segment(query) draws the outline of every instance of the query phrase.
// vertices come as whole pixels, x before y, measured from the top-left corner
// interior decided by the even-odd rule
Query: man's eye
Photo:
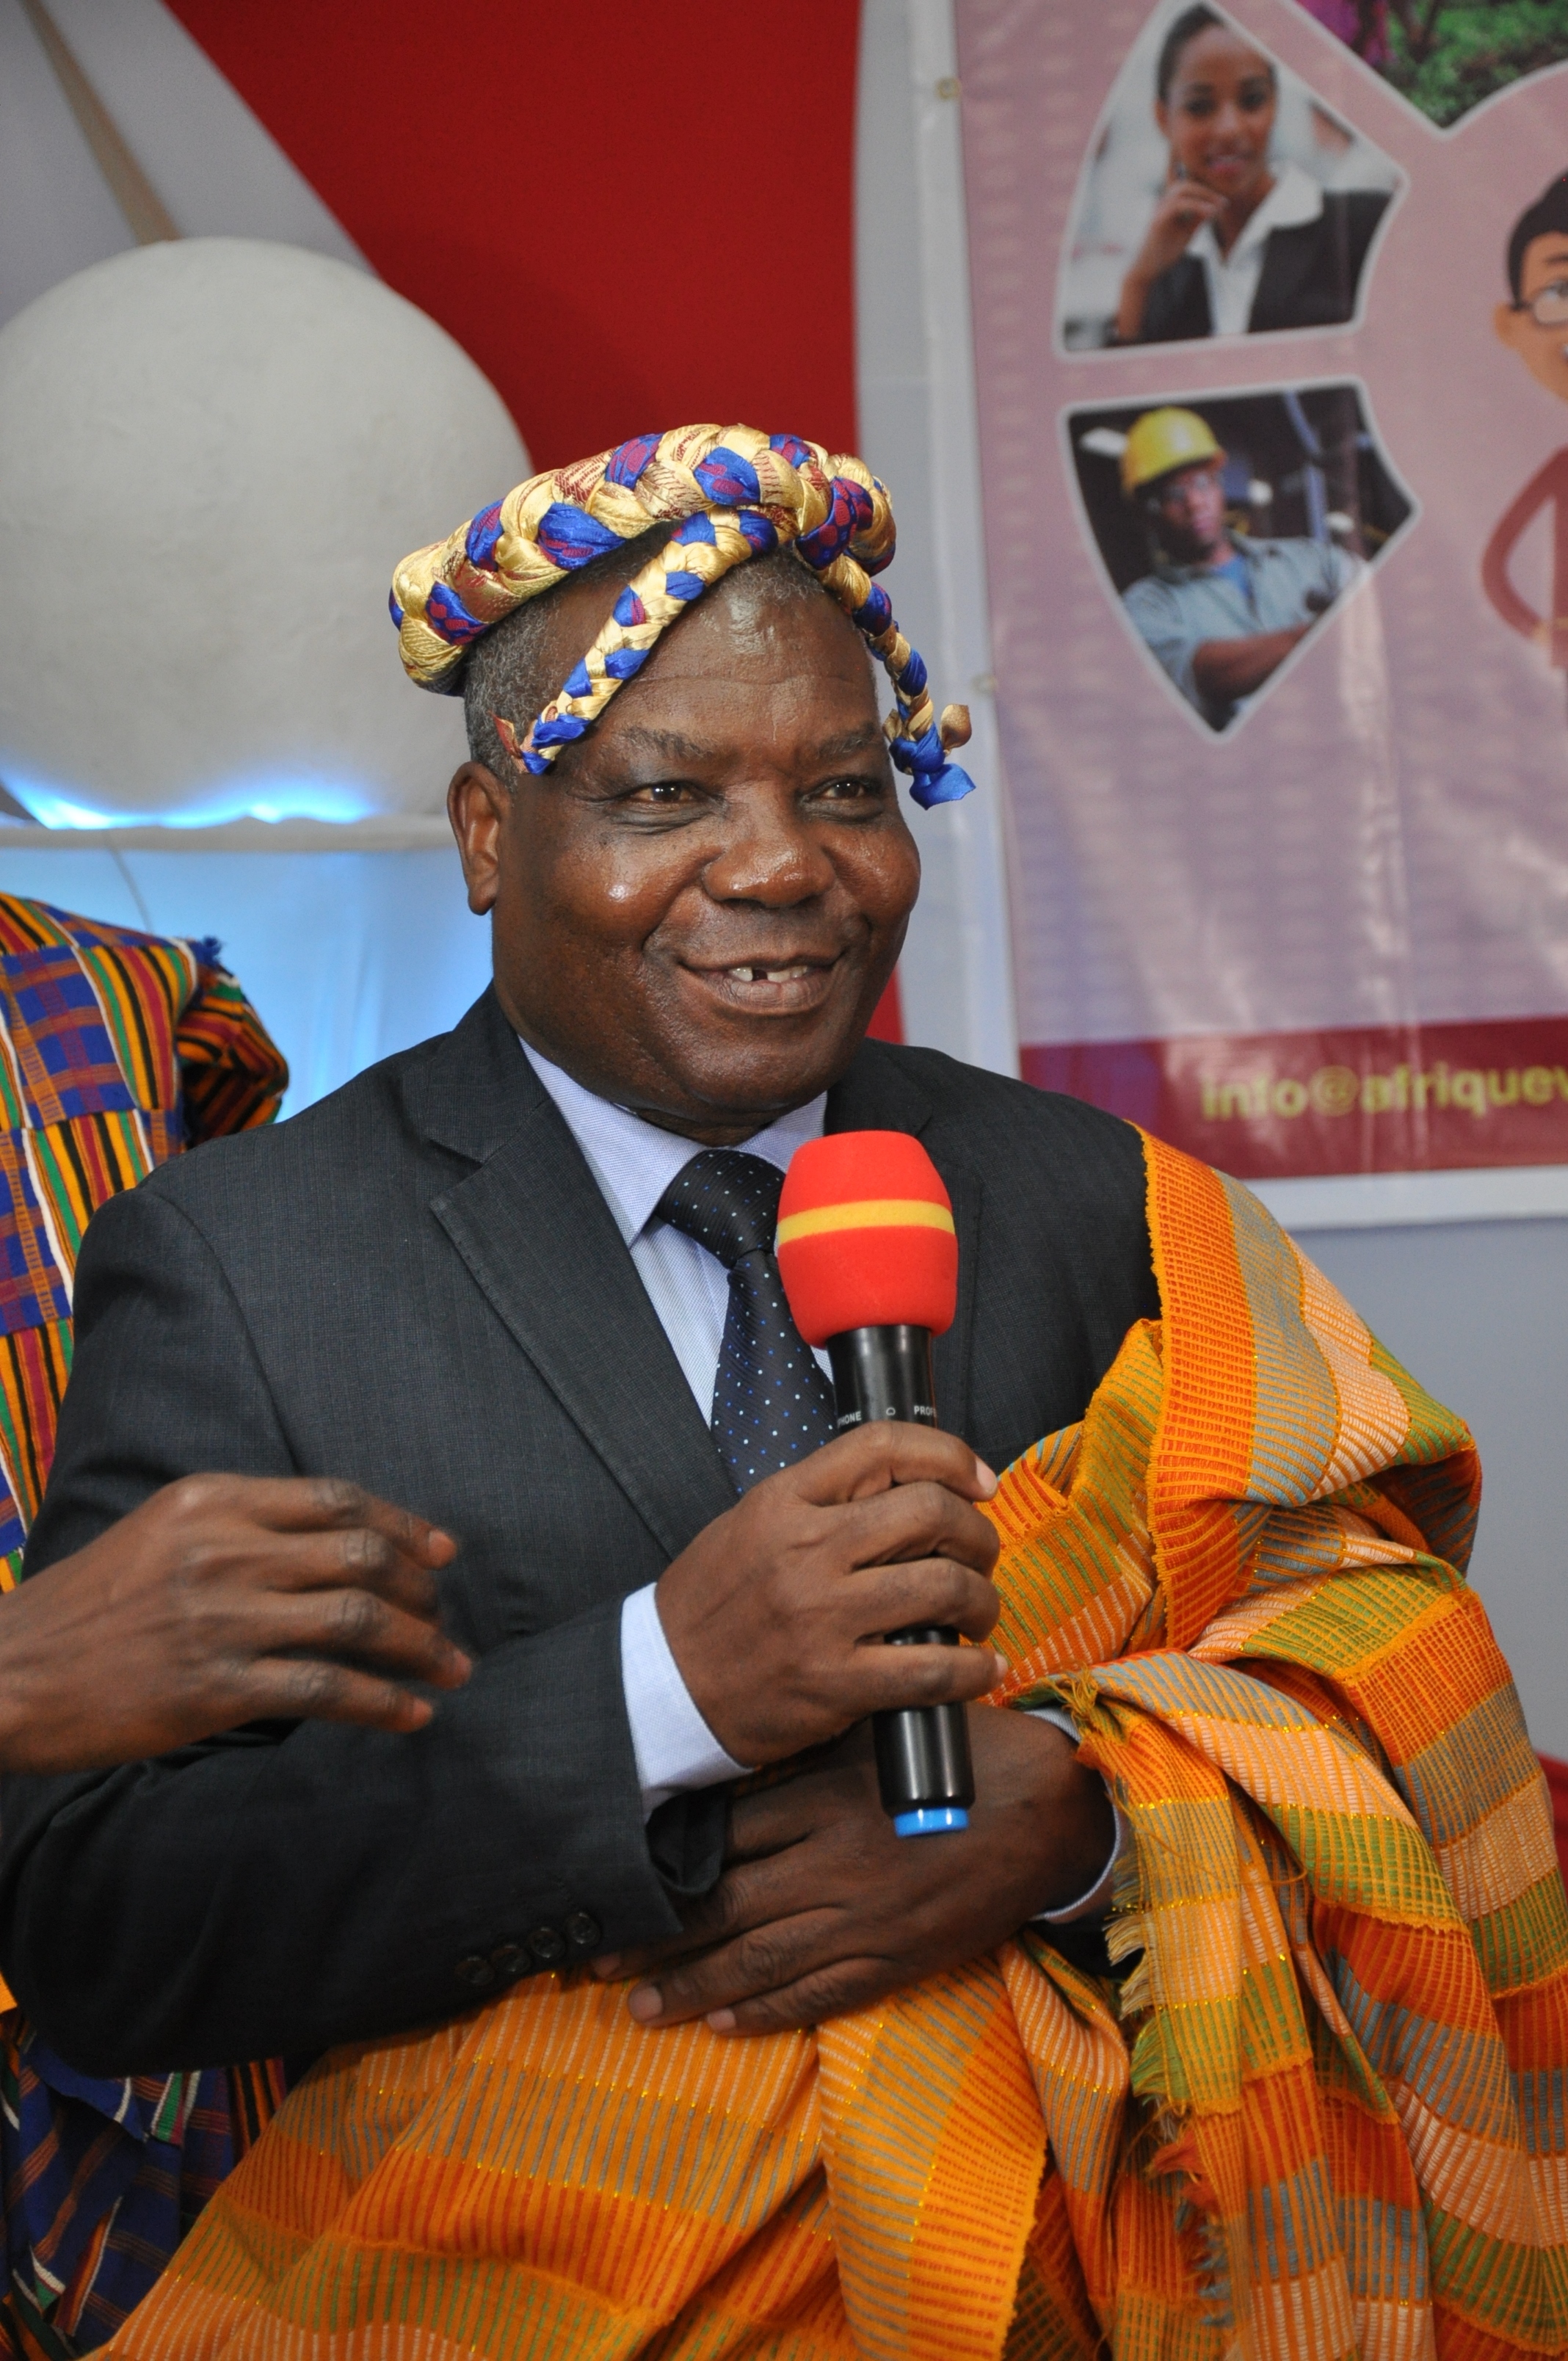
[[[696,791],[687,783],[679,781],[658,781],[644,785],[631,791],[629,800],[636,804],[664,808],[676,807],[692,798]]]
[[[848,776],[828,781],[814,791],[817,796],[839,801],[861,800],[881,796],[882,782],[861,776]]]

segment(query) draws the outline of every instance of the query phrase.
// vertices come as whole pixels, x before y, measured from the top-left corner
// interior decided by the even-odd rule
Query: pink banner
[[[1568,1163],[1568,1017],[1407,1028],[1364,1028],[1242,1037],[1213,1036],[1030,1047],[1023,1051],[1025,1079],[1104,1105],[1210,1162],[1245,1179],[1462,1167]]]
[[[1138,1117],[1237,1173],[1266,1175],[1568,1161],[1568,0],[1540,0],[1525,42],[1508,10],[1456,5],[1436,11],[1301,0],[1062,8],[1051,0],[958,0],[973,310],[997,700],[1014,837],[1014,954],[1026,1072]]]

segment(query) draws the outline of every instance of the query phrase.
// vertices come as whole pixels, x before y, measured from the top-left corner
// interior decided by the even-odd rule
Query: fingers
[[[749,2036],[813,2027],[832,2018],[871,2006],[896,1986],[898,1979],[884,1961],[872,1958],[835,1962],[773,1992],[705,2012],[709,2029],[718,2034]]]
[[[236,1567],[241,1558],[251,1557],[262,1587],[281,1594],[356,1591],[431,1624],[439,1614],[440,1594],[434,1573],[427,1566],[402,1555],[384,1534],[361,1525],[342,1530],[289,1531],[230,1527],[205,1545],[213,1571]]]
[[[812,2025],[861,2005],[885,1992],[897,1979],[893,1961],[869,1955],[823,1960],[838,1924],[837,1914],[823,1909],[759,1927],[699,1959],[661,1969],[656,1978],[636,1984],[627,1997],[628,2013],[641,2025],[657,2026],[705,2018],[713,2030],[722,2032],[773,2031]]]
[[[996,1489],[996,1475],[959,1438],[937,1430],[898,1421],[877,1421],[828,1444],[781,1480],[795,1486],[798,1496],[826,1507],[900,1487],[936,1484],[967,1501],[990,1499]]]
[[[1007,1662],[996,1651],[985,1646],[959,1647],[938,1643],[904,1643],[894,1647],[867,1645],[857,1652],[853,1668],[845,1680],[845,1711],[857,1719],[881,1711],[912,1709],[933,1705],[978,1702],[1006,1676]]]
[[[875,1568],[847,1576],[836,1587],[829,1607],[839,1639],[857,1651],[879,1644],[890,1633],[926,1624],[955,1629],[971,1642],[986,1641],[1000,1615],[1000,1597],[992,1584],[971,1570],[943,1558]]]
[[[938,1482],[921,1481],[848,1503],[840,1511],[852,1566],[866,1567],[927,1556],[951,1558],[982,1575],[989,1575],[1001,1549],[997,1529],[968,1503]]]
[[[394,1551],[418,1564],[433,1568],[449,1564],[457,1552],[454,1539],[412,1512],[385,1501],[348,1480],[331,1477],[262,1478],[224,1475],[203,1475],[184,1478],[157,1497],[193,1521],[210,1521],[225,1514],[279,1532],[364,1530],[380,1536]]]
[[[439,1631],[421,1618],[404,1612],[366,1588],[348,1587],[334,1591],[276,1592],[257,1611],[256,1653],[259,1662],[284,1655],[366,1666],[448,1690],[462,1686],[473,1670],[469,1658]]]
[[[247,1669],[244,1719],[324,1719],[407,1734],[428,1725],[434,1710],[429,1701],[370,1674],[339,1663],[263,1658]]]
[[[181,1479],[143,1504],[126,1523],[142,1532],[162,1565],[173,1556],[190,1577],[221,1583],[245,1575],[268,1588],[362,1587],[429,1622],[437,1619],[439,1601],[434,1575],[456,1555],[456,1542],[427,1521],[371,1495],[355,1484],[330,1478],[252,1478],[225,1475],[203,1475]]]

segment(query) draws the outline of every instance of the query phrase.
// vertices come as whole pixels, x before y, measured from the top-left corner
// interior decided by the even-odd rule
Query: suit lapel
[[[984,1191],[981,1173],[949,1139],[929,1096],[897,1058],[870,1042],[863,1044],[847,1077],[829,1093],[825,1127],[830,1132],[856,1129],[889,1129],[921,1137],[948,1189],[952,1204],[959,1247],[959,1292],[954,1324],[936,1342],[935,1361],[938,1418],[944,1429],[963,1435],[970,1409],[977,1272]]]
[[[1316,265],[1321,266],[1321,219],[1272,230],[1266,240],[1262,266],[1248,324],[1253,333],[1298,324],[1296,298]]]
[[[434,1197],[431,1209],[491,1306],[665,1550],[673,1556],[735,1499],[708,1432],[597,1183],[562,1116],[536,1077],[488,994],[446,1044],[453,1055],[426,1071],[410,1110],[428,1136],[476,1160],[479,1168]]]
[[[563,1118],[534,1074],[490,991],[403,1082],[410,1119],[422,1134],[477,1167],[436,1194],[430,1208],[489,1303],[663,1548],[673,1556],[735,1499],[707,1429],[593,1176]],[[868,1042],[828,1100],[827,1130],[892,1129],[923,1137],[952,1199],[960,1262],[955,1323],[935,1346],[938,1411],[945,1428],[963,1434],[969,1412],[977,1268],[985,1189],[980,1170],[941,1122],[931,1098],[897,1055]]]

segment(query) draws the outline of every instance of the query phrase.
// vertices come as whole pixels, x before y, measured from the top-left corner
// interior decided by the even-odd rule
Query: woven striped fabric
[[[27,1530],[43,1496],[71,1356],[71,1290],[81,1238],[95,1207],[187,1145],[272,1119],[288,1071],[236,984],[217,964],[216,946],[128,933],[16,897],[0,895],[0,1590],[16,1582]],[[276,2065],[131,2080],[81,2077],[38,2042],[0,1982],[0,2159],[7,2280],[0,2295],[0,2360],[58,2361],[104,2344],[144,2296],[195,2213],[275,2109],[282,2081]]]
[[[0,1589],[15,1585],[27,1531],[42,1498],[71,1354],[71,1288],[82,1236],[95,1207],[190,1144],[271,1120],[287,1083],[287,1068],[236,984],[216,963],[216,946],[126,932],[13,896],[0,895]]]
[[[587,1973],[542,1976],[436,2031],[333,2054],[296,2089],[111,2350],[135,2361],[456,2361],[456,2356],[900,2361],[1414,2361],[1562,2353],[1568,2341],[1568,1919],[1543,1783],[1482,1607],[1463,1581],[1479,1488],[1469,1433],[1404,1374],[1244,1189],[1151,1141],[1146,1170],[1163,1316],[1132,1330],[1080,1426],[1049,1438],[1006,1472],[995,1502],[1009,1674],[997,1706],[1064,1699],[1130,1824],[1112,1949],[1132,1966],[1120,1982],[1086,1976],[1034,1935],[816,2032],[727,2041],[700,2025],[644,2030]]]

